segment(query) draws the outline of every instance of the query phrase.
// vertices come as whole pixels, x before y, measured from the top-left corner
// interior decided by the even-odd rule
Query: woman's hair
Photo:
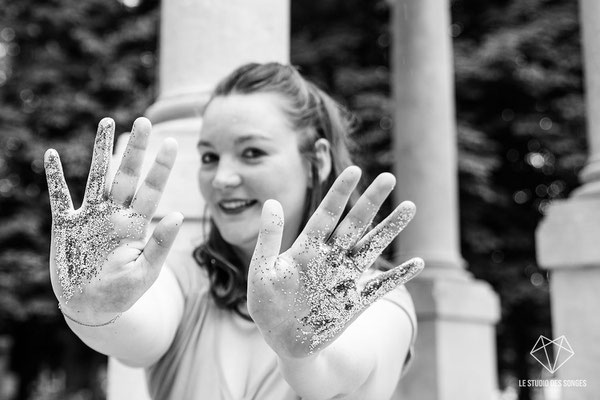
[[[212,93],[207,105],[216,97],[234,94],[279,93],[286,101],[282,103],[283,109],[298,136],[299,152],[310,162],[312,183],[308,189],[301,226],[301,230],[318,206],[338,175],[347,167],[352,165],[349,149],[349,134],[354,127],[355,119],[349,112],[316,86],[302,77],[293,66],[271,63],[262,64],[250,63],[238,68],[220,82]],[[194,257],[199,264],[207,270],[211,285],[211,292],[216,304],[239,313],[238,306],[246,301],[248,266],[243,264],[236,256],[230,245],[223,239],[213,221],[211,219],[209,233],[205,242],[194,250]],[[315,142],[323,137],[330,143],[330,153],[332,161],[332,169],[328,177],[321,181],[316,164]]]

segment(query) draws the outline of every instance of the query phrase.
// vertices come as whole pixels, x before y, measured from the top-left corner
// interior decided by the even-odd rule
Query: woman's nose
[[[212,182],[213,187],[217,189],[225,189],[235,187],[241,184],[242,180],[239,172],[234,162],[227,161],[222,159],[219,163],[217,170]]]

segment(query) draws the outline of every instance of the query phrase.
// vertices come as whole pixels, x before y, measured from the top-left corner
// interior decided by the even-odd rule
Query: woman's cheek
[[[199,169],[198,174],[198,183],[200,192],[202,196],[206,199],[209,195],[210,186],[210,182],[209,177],[206,171]]]

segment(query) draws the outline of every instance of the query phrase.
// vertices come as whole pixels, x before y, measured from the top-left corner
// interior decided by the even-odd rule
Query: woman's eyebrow
[[[212,147],[211,143],[205,140],[199,140],[197,143],[197,147]]]
[[[253,134],[249,134],[241,136],[235,139],[235,143],[237,144],[241,144],[248,141],[255,140],[260,140],[271,141],[272,139],[268,136],[258,133],[251,133]]]
[[[258,133],[253,133],[237,137],[234,141],[234,143],[239,145],[249,141],[256,140],[270,141],[273,139],[268,136]],[[200,139],[197,143],[197,147],[213,147],[210,141]]]

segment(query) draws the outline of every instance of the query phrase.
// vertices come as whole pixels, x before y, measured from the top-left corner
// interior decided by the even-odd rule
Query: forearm
[[[98,352],[114,357],[131,366],[141,367],[150,365],[157,361],[169,347],[181,319],[183,307],[183,299],[175,278],[167,268],[163,269],[155,282],[133,306],[113,322],[103,326],[86,326],[67,318],[64,318],[73,332],[87,345]],[[66,308],[63,312],[70,317],[84,323],[91,321],[84,316],[72,315]],[[109,321],[115,316],[109,315],[94,315],[94,321]]]
[[[304,400],[321,400],[345,398],[360,398],[355,396],[359,393],[373,371],[375,366],[374,358],[366,354],[360,354],[354,349],[345,349],[343,343],[343,337],[341,342],[337,341],[317,354],[304,358],[290,358],[278,357],[281,372],[286,380]]]

